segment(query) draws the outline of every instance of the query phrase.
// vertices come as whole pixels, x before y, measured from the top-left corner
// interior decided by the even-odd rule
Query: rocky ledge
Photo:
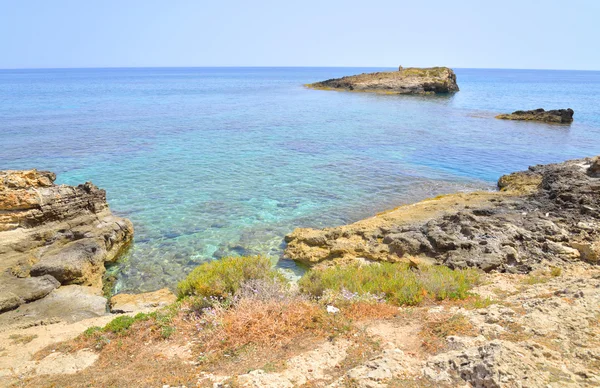
[[[600,156],[554,164],[530,167],[528,171],[515,173],[501,177],[498,183],[499,191],[447,195],[404,206],[349,225],[320,230],[310,229],[297,229],[286,237],[286,256],[308,265],[342,264],[351,261],[410,261],[417,265],[422,261],[444,264],[452,268],[478,267],[486,271],[495,270],[512,273],[526,273],[549,264],[556,265],[581,260],[596,264],[600,261]]]
[[[331,79],[324,81],[306,85],[309,88],[325,90],[339,90],[369,92],[392,94],[434,94],[455,92],[460,91],[456,82],[456,76],[452,69],[445,67],[421,68],[404,68],[400,67],[398,71],[386,72],[367,73],[335,79]]]
[[[512,120],[537,121],[551,123],[560,123],[565,124],[573,122],[574,111],[571,108],[545,111],[542,107],[538,109],[525,111],[516,111],[510,114],[501,114],[495,117],[499,119]]]
[[[78,314],[85,316],[103,314],[106,310],[106,299],[101,296],[102,278],[105,271],[105,263],[116,259],[133,238],[133,225],[129,220],[114,216],[111,212],[106,201],[106,193],[89,182],[75,187],[54,184],[55,174],[44,171],[29,170],[25,171],[0,171],[0,313],[0,326],[28,319],[51,320],[55,317],[73,317]],[[19,311],[9,311],[20,307]]]

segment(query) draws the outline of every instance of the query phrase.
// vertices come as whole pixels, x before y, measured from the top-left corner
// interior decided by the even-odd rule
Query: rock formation
[[[350,76],[336,79],[332,79],[307,85],[309,87],[314,89],[358,91],[392,94],[434,94],[455,92],[460,91],[456,82],[456,76],[452,69],[445,67],[423,68],[405,68],[399,67],[399,71],[387,72],[380,72]]]
[[[566,262],[581,260],[597,264],[600,259],[600,178],[598,174],[598,157],[531,167],[528,171],[507,175],[499,180],[500,191],[447,195],[401,207],[350,225],[320,230],[310,229],[297,229],[287,237],[286,256],[308,265],[338,263],[355,260],[384,261],[401,261],[405,260],[434,262],[447,265],[453,268],[477,267],[487,271],[496,270],[504,272],[526,273],[541,265],[542,261],[559,265]]]
[[[113,313],[145,312],[170,305],[176,301],[177,297],[168,288],[164,288],[157,291],[139,294],[117,294],[110,299],[110,311]]]
[[[560,123],[564,124],[573,122],[573,116],[574,112],[571,108],[565,109],[544,111],[546,110],[541,108],[539,109],[524,111],[516,111],[511,114],[501,114],[495,117],[499,119],[514,120],[537,121],[551,123]]]
[[[0,171],[0,312],[15,309],[21,305],[50,295],[52,300],[63,300],[59,304],[65,308],[71,305],[69,298],[77,298],[81,292],[58,292],[58,287],[67,285],[90,286],[95,290],[101,289],[105,262],[114,260],[133,238],[133,226],[129,220],[113,216],[106,202],[106,193],[89,182],[76,187],[54,184],[55,173],[31,170],[27,171]]]

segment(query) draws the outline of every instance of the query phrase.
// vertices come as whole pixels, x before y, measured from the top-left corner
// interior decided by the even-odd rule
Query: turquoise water
[[[498,176],[536,164],[600,154],[600,72],[456,69],[461,91],[453,96],[429,97],[391,96],[308,90],[302,84],[339,76],[380,69],[333,68],[168,68],[146,69],[0,70],[0,169],[36,168],[56,171],[59,183],[76,184],[90,181],[107,190],[112,211],[132,220],[136,229],[135,246],[112,271],[118,275],[117,291],[144,291],[172,285],[200,262],[232,254],[261,253],[280,258],[284,235],[299,226],[324,227],[348,223],[398,205],[449,192],[493,187]],[[537,108],[574,108],[576,122],[568,126],[495,120],[495,113]],[[298,271],[292,262],[281,259],[278,265]]]

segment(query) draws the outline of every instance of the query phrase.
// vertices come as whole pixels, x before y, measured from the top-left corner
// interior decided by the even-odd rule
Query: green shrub
[[[278,271],[273,268],[269,259],[261,256],[255,256],[251,257],[230,257],[202,264],[193,270],[186,278],[178,284],[178,293],[180,298],[191,295],[207,297],[226,298],[231,296],[239,289],[241,284],[248,280],[269,280],[284,281],[283,277]]]
[[[104,332],[111,332],[116,334],[120,334],[126,332],[136,320],[134,317],[124,315],[118,317],[114,319],[106,325],[103,329]]]
[[[460,270],[452,270],[444,266],[423,266],[417,269],[411,269],[406,263],[381,263],[380,264],[366,265],[361,266],[355,265],[340,267],[333,267],[321,270],[312,270],[308,272],[300,279],[299,284],[301,291],[317,297],[321,297],[326,290],[338,291],[342,295],[349,293],[361,295],[369,294],[382,296],[390,302],[400,305],[413,305],[417,304],[427,297],[440,300],[445,299],[462,299],[468,296],[468,291],[478,280],[478,272],[472,269]]]

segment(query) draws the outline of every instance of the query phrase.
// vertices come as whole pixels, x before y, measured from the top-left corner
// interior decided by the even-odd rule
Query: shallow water
[[[498,176],[536,164],[600,154],[600,72],[456,69],[460,92],[452,96],[430,97],[395,96],[308,90],[302,84],[335,77],[380,69],[332,68],[168,68],[144,69],[0,70],[0,169],[35,168],[56,171],[59,183],[76,184],[90,181],[107,190],[112,212],[132,219],[136,229],[135,246],[112,272],[118,275],[117,291],[145,291],[173,285],[201,261],[233,254],[262,253],[277,258],[282,254],[283,235],[300,226],[322,227],[346,224],[398,205],[457,190],[492,188]],[[575,122],[568,126],[495,120],[495,113],[537,108],[574,108]],[[298,270],[293,263],[281,259],[280,266]]]

